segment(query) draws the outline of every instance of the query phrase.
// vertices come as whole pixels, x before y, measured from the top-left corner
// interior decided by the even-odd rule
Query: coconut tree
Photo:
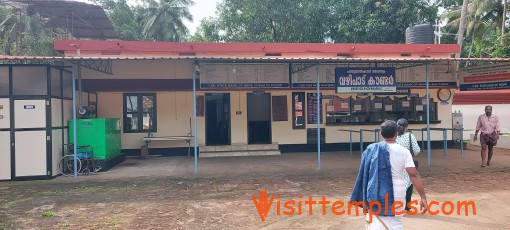
[[[501,26],[502,24],[501,31],[501,40],[500,38],[501,45],[504,45],[505,43],[505,39],[506,23],[507,4],[507,0],[503,0],[503,6],[502,21]]]
[[[462,45],[464,38],[464,34],[466,27],[465,25],[467,16],[468,2],[470,1],[466,0],[463,0],[463,5],[462,5],[460,18],[458,31],[457,34],[457,44],[459,44],[462,51]],[[456,54],[456,57],[460,57],[460,53],[462,52],[460,52]]]
[[[481,38],[491,30],[495,30],[499,29],[502,18],[503,8],[500,0],[463,0],[463,6],[450,11],[445,12],[441,17],[447,21],[446,29],[450,31],[457,31],[457,43],[461,45],[461,49],[464,41],[464,36],[468,37],[467,41],[472,41],[476,37]]]
[[[143,34],[146,39],[157,41],[184,41],[189,33],[188,28],[184,25],[183,20],[187,20],[192,21],[193,19],[189,11],[189,7],[195,3],[191,0],[148,0],[143,17]]]

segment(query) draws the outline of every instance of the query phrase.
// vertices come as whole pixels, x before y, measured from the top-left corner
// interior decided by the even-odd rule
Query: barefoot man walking
[[[481,154],[482,162],[481,167],[485,167],[485,164],[490,167],[490,163],[493,153],[493,147],[497,145],[497,141],[499,138],[500,131],[500,127],[499,118],[492,114],[492,106],[488,105],[485,108],[485,114],[480,115],[477,122],[475,135],[474,136],[474,141],[476,141],[479,130],[480,134]],[[488,147],[488,158],[486,162],[486,153]]]

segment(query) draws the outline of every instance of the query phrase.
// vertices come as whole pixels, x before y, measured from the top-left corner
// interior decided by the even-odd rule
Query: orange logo
[[[252,199],[256,207],[260,217],[263,222],[264,222],[267,215],[270,209],[274,199],[274,195],[271,195],[270,199],[268,199],[268,195],[267,190],[260,190],[259,193],[259,200],[256,199],[258,198],[254,195],[252,195]]]

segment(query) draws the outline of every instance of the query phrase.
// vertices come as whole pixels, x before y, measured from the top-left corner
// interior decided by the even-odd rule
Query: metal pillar
[[[430,166],[431,162],[431,152],[430,133],[430,109],[429,102],[430,98],[429,91],[429,63],[426,63],[426,90],[427,108],[426,112],[427,116],[427,154],[428,154],[427,159],[427,165]]]
[[[317,102],[317,133],[318,153],[318,170],[320,170],[321,166],[321,144],[320,133],[321,111],[321,106],[320,86],[320,63],[317,63],[317,95],[316,100],[317,98],[316,104]]]
[[[77,104],[76,99],[76,77],[78,68],[76,63],[72,63],[72,97],[73,99],[72,104],[73,124],[73,154],[74,154],[73,158],[74,162],[73,161],[74,167],[74,177],[77,177],[78,172],[77,165],[77,119],[76,108]]]
[[[193,62],[192,70],[193,74],[193,133],[194,139],[193,137],[194,145],[194,175],[197,175],[198,171],[198,167],[197,156],[198,156],[197,149],[197,127],[196,108],[196,75],[197,69],[196,69],[198,64],[197,62]]]

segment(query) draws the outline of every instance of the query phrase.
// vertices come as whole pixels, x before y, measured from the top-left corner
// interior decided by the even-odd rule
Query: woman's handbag
[[[410,152],[413,157],[414,165],[415,163],[415,168],[418,169],[419,165],[419,164],[418,160],[415,160],[414,157],[415,154],[414,154],[412,146],[412,142],[411,135],[413,134],[409,133],[409,148]]]

